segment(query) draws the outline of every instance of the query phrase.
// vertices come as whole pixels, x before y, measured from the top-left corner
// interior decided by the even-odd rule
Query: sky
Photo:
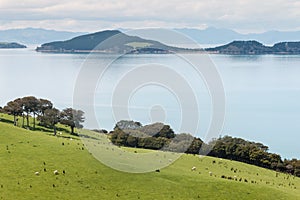
[[[23,28],[30,27],[72,31],[85,31],[89,32],[104,29],[127,28],[195,28],[203,29],[207,27],[228,28],[244,33],[255,32],[262,32],[270,30],[279,30],[283,31],[300,30],[300,0],[225,0],[167,0],[169,1],[156,0],[74,0],[0,0],[0,30],[15,28]]]

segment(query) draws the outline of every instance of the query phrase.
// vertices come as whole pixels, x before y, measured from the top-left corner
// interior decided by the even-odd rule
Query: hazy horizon
[[[127,0],[123,1],[93,0],[76,0],[72,1],[60,0],[48,0],[44,1],[30,0],[22,3],[14,1],[0,0],[0,30],[23,28],[29,27],[59,30],[77,32],[94,32],[100,30],[109,29],[158,28],[191,28],[204,29],[208,27],[213,27],[230,29],[242,33],[259,33],[273,30],[282,31],[296,31],[300,30],[300,26],[298,22],[299,16],[300,2],[296,0],[285,1],[280,0],[265,2],[256,0],[250,1],[242,1],[234,0],[222,2],[223,1],[202,1],[188,0],[183,2],[178,0],[163,2],[155,0],[150,2],[143,0],[136,2]],[[174,13],[169,13],[171,9]]]

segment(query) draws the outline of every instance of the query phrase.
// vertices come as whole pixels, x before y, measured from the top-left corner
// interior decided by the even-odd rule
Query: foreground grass
[[[82,142],[77,138],[72,139],[52,136],[40,131],[32,131],[12,126],[11,124],[0,122],[0,199],[116,199],[273,199],[300,199],[300,179],[284,174],[277,174],[273,171],[237,162],[208,157],[198,158],[200,156],[184,155],[171,165],[157,172],[134,174],[116,171],[102,164],[89,153]],[[232,177],[237,176],[237,181],[220,178],[223,175]],[[197,171],[190,171],[193,166],[197,167]],[[58,170],[60,174],[54,175],[53,170]],[[34,175],[38,171],[40,175]]]

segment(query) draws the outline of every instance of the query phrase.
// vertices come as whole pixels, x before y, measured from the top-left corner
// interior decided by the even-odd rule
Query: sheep
[[[59,174],[58,170],[56,170],[52,173],[54,173],[54,175],[58,175]]]
[[[196,167],[194,165],[191,169],[191,171],[196,171]]]
[[[36,173],[35,171],[35,175],[37,175],[37,176],[41,174],[37,171]]]
[[[213,173],[211,172],[209,172],[209,174],[211,177]]]

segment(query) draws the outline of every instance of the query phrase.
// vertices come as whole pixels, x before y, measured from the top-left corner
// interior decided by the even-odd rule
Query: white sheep
[[[37,176],[41,174],[37,171],[36,173],[35,171],[35,175],[37,175]]]
[[[213,173],[211,172],[209,172],[209,174],[211,177]]]
[[[190,169],[193,171],[197,170],[196,169],[196,167],[194,166]]]
[[[54,173],[54,175],[58,175],[59,174],[58,170],[56,170],[52,173]]]

